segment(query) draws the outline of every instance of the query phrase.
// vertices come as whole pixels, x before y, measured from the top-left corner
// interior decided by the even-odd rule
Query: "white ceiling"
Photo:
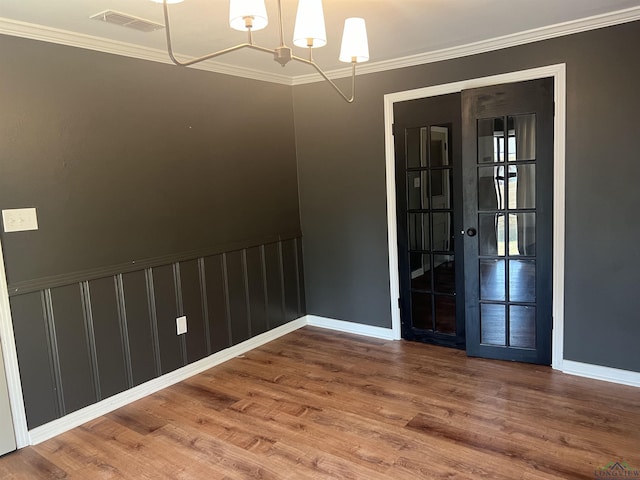
[[[623,11],[620,16],[630,15],[640,19],[640,0],[323,0],[328,39],[327,46],[313,51],[316,60],[327,72],[347,66],[337,60],[344,19],[351,16],[363,16],[367,23],[371,62],[379,62],[466,45],[613,12]],[[0,32],[36,38],[77,38],[63,43],[81,45],[85,41],[94,45],[106,40],[162,51],[166,48],[164,30],[146,33],[93,20],[88,17],[104,10],[113,10],[164,24],[162,5],[146,0],[0,0]],[[175,52],[185,57],[198,56],[247,41],[244,33],[228,28],[228,0],[185,0],[183,4],[169,5]],[[306,65],[291,63],[283,68],[262,52],[244,50],[218,58],[216,62],[263,72],[294,77],[311,73]],[[255,43],[272,49],[278,45],[277,0],[266,0],[270,23],[267,28],[254,34]],[[290,46],[297,0],[283,0],[285,40]],[[294,47],[294,54],[305,57],[305,51]],[[43,26],[47,35],[34,34]]]

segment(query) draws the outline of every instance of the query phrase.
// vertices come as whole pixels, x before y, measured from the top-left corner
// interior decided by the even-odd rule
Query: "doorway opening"
[[[400,280],[398,272],[399,254],[398,250],[397,211],[395,176],[396,162],[394,150],[393,126],[394,122],[394,104],[410,100],[439,96],[481,87],[552,77],[553,83],[554,116],[553,121],[553,214],[552,237],[553,252],[552,271],[553,285],[551,310],[553,319],[553,347],[551,359],[552,368],[562,369],[563,349],[564,257],[564,195],[565,103],[565,64],[560,64],[512,73],[468,80],[460,82],[385,95],[385,111],[387,174],[388,235],[390,278],[390,299],[392,315],[392,325],[395,338],[401,338],[401,328],[399,299],[400,295]],[[509,176],[508,166],[505,174]]]

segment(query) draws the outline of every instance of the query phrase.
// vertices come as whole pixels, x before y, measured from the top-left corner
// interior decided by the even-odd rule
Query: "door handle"
[[[477,232],[475,228],[471,227],[472,228],[467,229],[466,233],[469,237],[473,237],[475,236]]]

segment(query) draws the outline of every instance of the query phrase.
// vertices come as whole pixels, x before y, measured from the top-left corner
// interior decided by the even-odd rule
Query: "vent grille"
[[[164,25],[123,13],[110,10],[107,10],[91,16],[90,18],[101,21],[129,28],[148,33],[164,28]]]

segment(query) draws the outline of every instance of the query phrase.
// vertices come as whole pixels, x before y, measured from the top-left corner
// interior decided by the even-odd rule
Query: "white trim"
[[[393,340],[396,339],[392,329],[367,325],[363,324],[344,321],[312,315],[307,315],[305,318],[308,325],[342,332],[389,340]]]
[[[0,17],[0,34],[13,36],[102,52],[173,65],[166,51],[78,33]],[[190,68],[274,83],[288,85],[292,85],[292,78],[286,75],[270,73],[251,68],[235,66],[211,60],[194,65]],[[194,57],[182,56],[178,54],[181,60],[186,61]]]
[[[306,319],[302,317],[236,345],[174,371],[96,403],[29,431],[31,445],[35,445],[121,407],[211,368],[296,330],[306,325]]]
[[[562,369],[564,334],[564,248],[565,214],[564,210],[565,200],[565,141],[566,119],[566,64],[558,64],[549,66],[492,76],[472,79],[453,83],[388,94],[384,96],[387,209],[390,279],[390,299],[393,331],[400,333],[400,313],[398,304],[399,286],[395,177],[395,159],[392,127],[394,122],[393,115],[393,104],[397,102],[459,92],[466,89],[550,77],[554,78],[555,113],[554,122],[554,221],[553,244],[554,253],[553,270],[553,311],[552,368]]]
[[[0,339],[2,350],[0,353],[3,357],[14,428],[17,448],[22,448],[29,445],[29,437],[19,368],[8,292],[2,247],[0,242]]]
[[[589,364],[567,360],[563,360],[563,373],[584,377],[591,379],[599,380],[621,384],[637,387],[640,387],[640,372],[635,372],[619,369]]]
[[[554,38],[639,20],[640,16],[640,6],[625,9],[556,24],[449,48],[388,60],[363,64],[358,66],[358,75],[380,72],[463,57]],[[112,40],[0,17],[0,34],[15,36],[131,57],[165,63],[171,63],[165,51]],[[203,70],[288,85],[298,85],[324,81],[317,73],[292,76],[264,72],[254,69],[230,65],[214,61],[207,61],[190,67]],[[348,67],[327,71],[327,75],[331,78],[349,77],[352,70]]]

